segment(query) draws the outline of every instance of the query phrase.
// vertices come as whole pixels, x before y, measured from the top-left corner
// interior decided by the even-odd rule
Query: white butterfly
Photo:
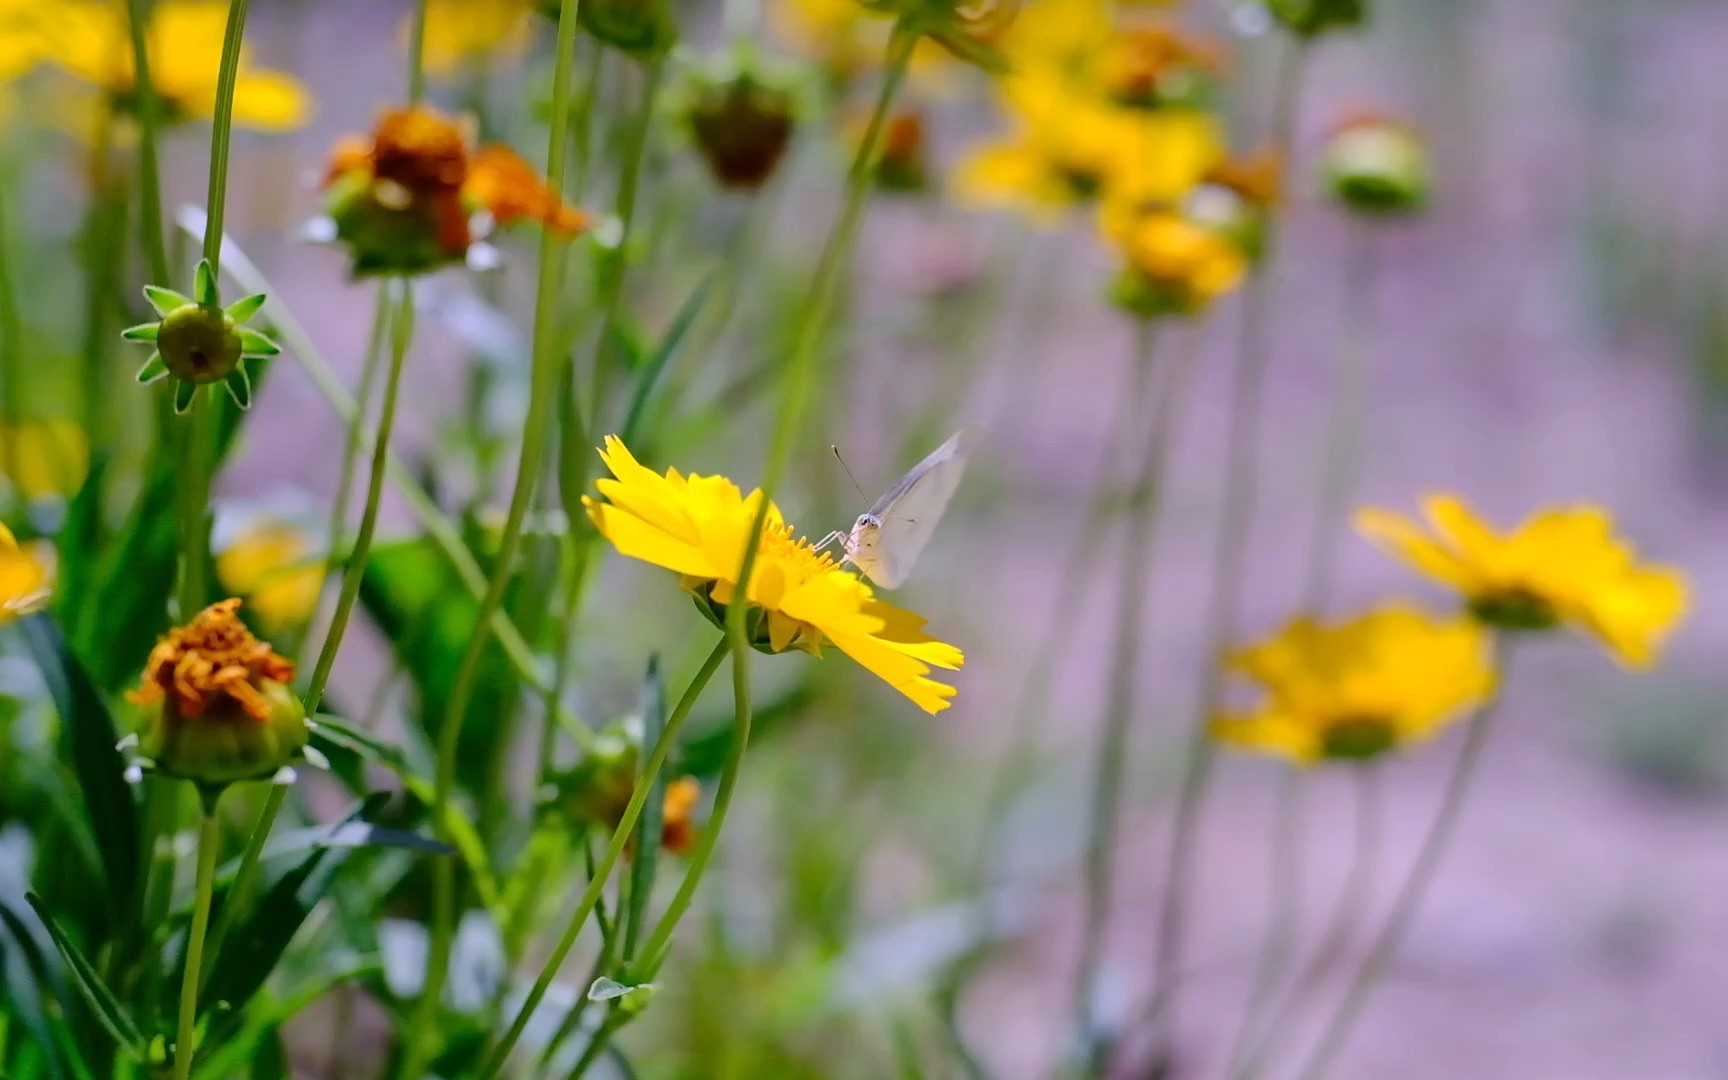
[[[819,549],[837,541],[845,548],[845,562],[850,563],[874,583],[885,588],[896,588],[906,580],[961,480],[970,452],[980,437],[979,429],[968,426],[955,434],[897,481],[869,510],[858,517],[850,531],[832,533],[818,545]]]

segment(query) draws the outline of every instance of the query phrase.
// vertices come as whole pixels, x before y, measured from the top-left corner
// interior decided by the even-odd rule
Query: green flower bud
[[[226,378],[240,362],[244,350],[237,326],[220,308],[207,308],[192,303],[169,313],[161,320],[157,347],[170,374],[184,381],[197,384],[212,383]]]
[[[784,156],[795,127],[794,96],[786,89],[768,83],[744,70],[719,81],[708,76],[697,80],[687,118],[696,144],[716,180],[730,189],[756,190],[771,177]]]
[[[667,0],[582,0],[577,9],[578,20],[583,29],[600,42],[641,57],[659,55],[671,49],[678,37]],[[553,0],[542,0],[541,11],[555,20],[559,17],[561,5]]]
[[[1431,156],[1425,143],[1413,130],[1392,121],[1369,119],[1348,124],[1337,131],[1327,143],[1322,154],[1321,169],[1326,188],[1348,208],[1367,214],[1387,216],[1414,213],[1426,207],[1432,180]]]
[[[1313,38],[1333,29],[1351,29],[1363,25],[1367,19],[1366,0],[1267,0],[1271,14],[1292,31],[1300,36]]]

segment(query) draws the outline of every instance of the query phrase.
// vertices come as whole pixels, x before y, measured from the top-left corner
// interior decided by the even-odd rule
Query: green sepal
[[[243,298],[226,308],[225,313],[237,324],[246,322],[262,308],[267,298],[266,294],[259,293]]]
[[[242,327],[237,329],[242,348],[242,354],[248,356],[275,356],[281,352],[280,347],[266,335],[256,330]]]
[[[198,304],[207,307],[219,307],[219,297],[214,270],[206,258],[199,262],[195,276],[195,294]]]
[[[184,380],[176,380],[174,391],[174,413],[183,414],[189,410],[199,389],[198,385]]]
[[[144,285],[143,290],[146,299],[160,315],[165,316],[180,308],[193,304],[193,300],[171,289],[154,285]]]
[[[252,402],[252,390],[251,381],[243,366],[237,366],[224,379],[225,388],[238,408],[245,410],[250,409]]]
[[[160,322],[151,322],[130,327],[122,331],[121,337],[126,340],[140,342],[154,342],[158,339],[160,328]]]
[[[148,360],[138,371],[135,377],[137,382],[141,384],[153,383],[169,374],[164,358],[159,351],[152,353]]]

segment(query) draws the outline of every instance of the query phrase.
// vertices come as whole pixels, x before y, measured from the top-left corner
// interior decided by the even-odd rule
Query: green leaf
[[[647,407],[658,382],[674,357],[706,304],[717,276],[717,271],[711,271],[696,287],[677,312],[655,352],[641,368],[620,435],[627,446],[634,442],[646,417]]]
[[[160,331],[160,322],[150,322],[133,326],[123,330],[121,335],[125,340],[143,342],[154,342],[158,339]]]
[[[242,410],[250,409],[252,402],[252,388],[250,379],[244,367],[238,365],[225,377],[224,384],[229,396],[235,405]]]
[[[165,316],[176,310],[194,304],[193,300],[173,290],[155,285],[145,285],[142,290],[148,302],[160,315]]]
[[[152,353],[146,362],[135,375],[136,381],[141,384],[152,383],[170,374],[160,351]]]
[[[263,333],[254,329],[241,327],[237,331],[241,342],[243,354],[249,356],[272,356],[280,354],[281,348],[273,340]]]
[[[182,380],[177,380],[174,384],[174,399],[173,404],[174,412],[178,415],[182,415],[188,412],[192,405],[196,395],[200,389],[199,385]]]
[[[41,920],[52,940],[69,967],[75,984],[101,1025],[129,1057],[140,1061],[145,1059],[146,1039],[124,1005],[106,984],[95,968],[57,924],[39,897],[29,892],[25,898]]]
[[[219,293],[213,269],[208,259],[201,259],[196,269],[194,293],[198,303],[206,307],[215,307],[219,305]]]
[[[637,783],[647,782],[652,786],[640,813],[635,832],[635,854],[630,869],[627,906],[623,914],[623,961],[627,966],[636,959],[636,947],[651,903],[660,847],[666,778],[664,768],[651,775],[641,773]],[[650,748],[658,743],[666,722],[666,696],[658,655],[650,657],[643,688],[643,723],[641,765],[647,765]]]
[[[237,301],[226,309],[225,314],[237,324],[244,323],[253,317],[266,303],[267,295],[263,293],[256,293]]]
[[[26,1042],[46,1061],[49,1074],[58,1080],[67,1077],[67,1067],[56,1047],[76,1047],[76,1041],[68,1038],[64,1019],[55,1011],[52,1015],[46,1006],[61,999],[64,988],[30,927],[6,904],[0,902],[0,971],[3,975],[9,1010],[20,1019],[22,1028],[30,1037]],[[82,1061],[74,1065],[82,1076],[90,1072]]]
[[[126,759],[116,747],[119,737],[117,727],[94,683],[72,652],[58,624],[45,612],[19,620],[29,649],[46,682],[60,718],[61,756],[71,763],[86,809],[89,826],[102,857],[109,895],[116,898],[132,897],[138,873],[140,838],[133,790],[124,777]]]

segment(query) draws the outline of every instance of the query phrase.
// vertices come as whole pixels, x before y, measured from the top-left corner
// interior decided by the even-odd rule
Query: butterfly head
[[[857,518],[852,529],[843,538],[846,560],[868,576],[878,561],[877,550],[882,522],[878,514],[864,513]]]

